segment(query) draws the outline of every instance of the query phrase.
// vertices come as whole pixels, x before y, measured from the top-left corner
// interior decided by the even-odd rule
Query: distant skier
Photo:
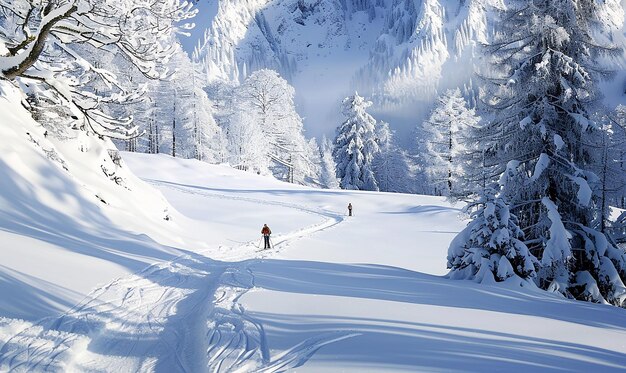
[[[352,216],[352,206],[350,202],[348,205],[349,216]]]
[[[271,231],[267,224],[264,224],[263,229],[262,227],[261,234],[263,235],[264,239],[264,249],[272,248],[270,246],[270,239]]]

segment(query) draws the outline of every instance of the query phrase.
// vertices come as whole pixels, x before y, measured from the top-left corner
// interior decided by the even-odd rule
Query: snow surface
[[[183,253],[174,247],[180,239],[167,237],[179,234],[174,224],[166,224],[165,218],[169,206],[161,194],[139,180],[125,168],[116,166],[108,153],[108,149],[115,149],[113,143],[101,141],[80,131],[67,130],[62,141],[47,135],[47,130],[35,122],[20,104],[22,97],[14,87],[4,81],[0,86],[0,193],[0,248],[3,252],[0,267],[0,316],[22,318],[33,321],[65,310],[79,301],[97,285],[108,283],[115,277],[138,271],[156,261],[170,260]],[[120,184],[115,183],[108,175],[120,176]],[[154,239],[160,240],[164,245],[157,244]]]
[[[622,371],[626,361],[626,311],[613,307],[565,300],[554,294],[523,289],[511,283],[489,286],[444,278],[447,246],[465,224],[458,208],[438,197],[314,189],[279,182],[271,178],[199,162],[168,157],[123,153],[124,163],[115,171],[127,181],[124,187],[112,182],[98,167],[111,166],[101,143],[72,132],[73,141],[52,140],[23,110],[14,91],[3,85],[0,106],[0,247],[3,258],[0,269],[0,371],[152,371],[171,372],[384,371]],[[272,228],[274,249],[259,250],[260,230],[264,222]],[[354,217],[346,216],[348,202],[354,206]]]

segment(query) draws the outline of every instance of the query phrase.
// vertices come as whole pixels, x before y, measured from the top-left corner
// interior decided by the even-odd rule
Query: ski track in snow
[[[293,209],[306,213],[321,216],[327,219],[320,223],[300,229],[285,235],[277,235],[272,237],[273,246],[282,249],[288,247],[291,241],[299,239],[334,226],[340,223],[345,219],[345,215],[341,213],[320,209],[316,209],[306,206],[296,204],[277,201],[271,201],[248,197],[233,196],[212,192],[208,189],[204,187],[184,186],[177,184],[164,181],[150,180],[144,180],[155,187],[165,187],[176,190],[183,193],[198,195],[208,198],[216,198],[247,202],[263,205],[275,206]],[[278,251],[273,249],[271,250],[261,250],[266,253],[259,257],[265,257],[269,254],[273,254]],[[243,246],[255,245],[256,241],[252,241]]]
[[[251,241],[235,248],[220,247],[220,252],[228,251],[234,253],[227,261],[214,260],[200,254],[186,254],[170,262],[157,263],[136,274],[116,280],[95,290],[83,301],[59,317],[46,319],[33,324],[19,320],[0,319],[0,371],[16,372],[81,371],[95,372],[112,371],[196,372],[278,372],[303,365],[318,349],[329,344],[358,334],[341,332],[327,333],[310,338],[275,356],[271,356],[262,325],[248,315],[238,299],[255,286],[254,275],[250,267],[254,262],[285,249],[293,241],[336,225],[343,221],[344,214],[294,204],[214,193],[200,187],[185,187],[162,181],[148,180],[151,184],[205,197],[229,199],[289,208],[324,217],[323,222],[277,237],[274,248],[257,252],[256,241]]]

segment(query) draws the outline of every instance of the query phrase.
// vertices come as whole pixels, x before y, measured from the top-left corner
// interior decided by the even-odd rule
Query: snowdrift
[[[271,178],[195,161],[152,155],[122,153],[125,163],[109,153],[109,143],[81,132],[68,131],[65,139],[52,138],[21,106],[22,97],[12,86],[0,82],[0,253],[0,371],[216,371],[268,372],[291,371],[333,372],[428,371],[623,371],[626,354],[626,311],[614,307],[569,301],[553,294],[509,284],[486,285],[445,279],[446,250],[453,237],[466,225],[457,208],[436,197],[382,193],[314,189],[280,182]],[[260,230],[264,222],[272,228],[273,249],[259,250]],[[347,203],[353,203],[353,217],[347,217]]]
[[[48,130],[34,120],[22,104],[27,105],[19,90],[7,82],[0,82],[0,225],[0,249],[3,259],[0,265],[0,307],[3,316],[34,320],[65,309],[81,300],[97,284],[109,282],[113,278],[142,269],[156,260],[168,260],[181,253],[177,250],[158,244],[154,239],[171,244],[176,238],[176,223],[166,220],[176,214],[161,194],[130,173],[111,142],[79,130],[66,130],[62,137],[52,136]]]

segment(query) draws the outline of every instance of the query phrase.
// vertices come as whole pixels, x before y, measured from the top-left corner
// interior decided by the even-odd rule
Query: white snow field
[[[247,372],[538,371],[623,371],[626,364],[626,311],[613,307],[565,300],[547,293],[505,284],[490,286],[444,279],[446,249],[453,236],[465,225],[458,209],[440,198],[412,195],[322,190],[296,186],[230,168],[168,157],[123,153],[124,161],[115,166],[100,142],[70,130],[66,135],[73,141],[53,139],[27,115],[14,91],[3,84],[0,99],[0,272],[0,371],[7,372]],[[260,229],[265,222],[273,229],[273,249],[259,250]],[[123,179],[121,185],[111,179],[112,170]],[[354,206],[354,217],[346,216],[348,202]]]

